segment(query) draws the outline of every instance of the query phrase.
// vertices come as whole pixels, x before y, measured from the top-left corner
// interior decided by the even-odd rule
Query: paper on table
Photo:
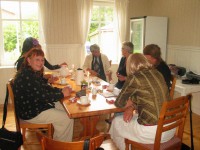
[[[111,97],[116,97],[112,92],[106,91],[102,91],[104,92],[100,94],[106,98]]]

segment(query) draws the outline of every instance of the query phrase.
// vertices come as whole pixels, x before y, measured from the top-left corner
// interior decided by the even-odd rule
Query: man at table
[[[91,54],[86,56],[83,67],[83,69],[90,72],[90,74],[98,77],[105,81],[106,81],[106,77],[108,74],[109,76],[111,72],[110,67],[110,63],[107,56],[101,53],[100,52],[100,47],[96,44],[92,45],[90,47]]]

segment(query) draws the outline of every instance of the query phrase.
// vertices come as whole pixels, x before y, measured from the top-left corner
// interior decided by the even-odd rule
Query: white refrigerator
[[[144,46],[150,44],[157,44],[161,49],[162,56],[163,60],[166,60],[167,50],[167,36],[168,18],[166,17],[162,17],[148,16],[144,16],[142,17],[135,17],[130,19],[130,40],[134,45],[134,52],[137,52],[142,53]]]

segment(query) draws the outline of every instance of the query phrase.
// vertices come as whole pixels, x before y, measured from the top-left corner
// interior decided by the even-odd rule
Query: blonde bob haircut
[[[128,58],[127,60],[126,67],[127,75],[131,75],[135,73],[144,69],[150,69],[152,68],[152,64],[150,64],[146,57],[142,54],[140,53],[133,53],[135,54],[131,54]]]

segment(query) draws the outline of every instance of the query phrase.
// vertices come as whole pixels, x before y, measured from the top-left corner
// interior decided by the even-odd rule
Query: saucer
[[[66,83],[63,83],[59,82],[60,85],[68,85],[67,81]]]
[[[90,105],[90,101],[91,103],[90,99],[87,104],[82,104],[80,100],[78,100],[77,103],[84,106]]]

